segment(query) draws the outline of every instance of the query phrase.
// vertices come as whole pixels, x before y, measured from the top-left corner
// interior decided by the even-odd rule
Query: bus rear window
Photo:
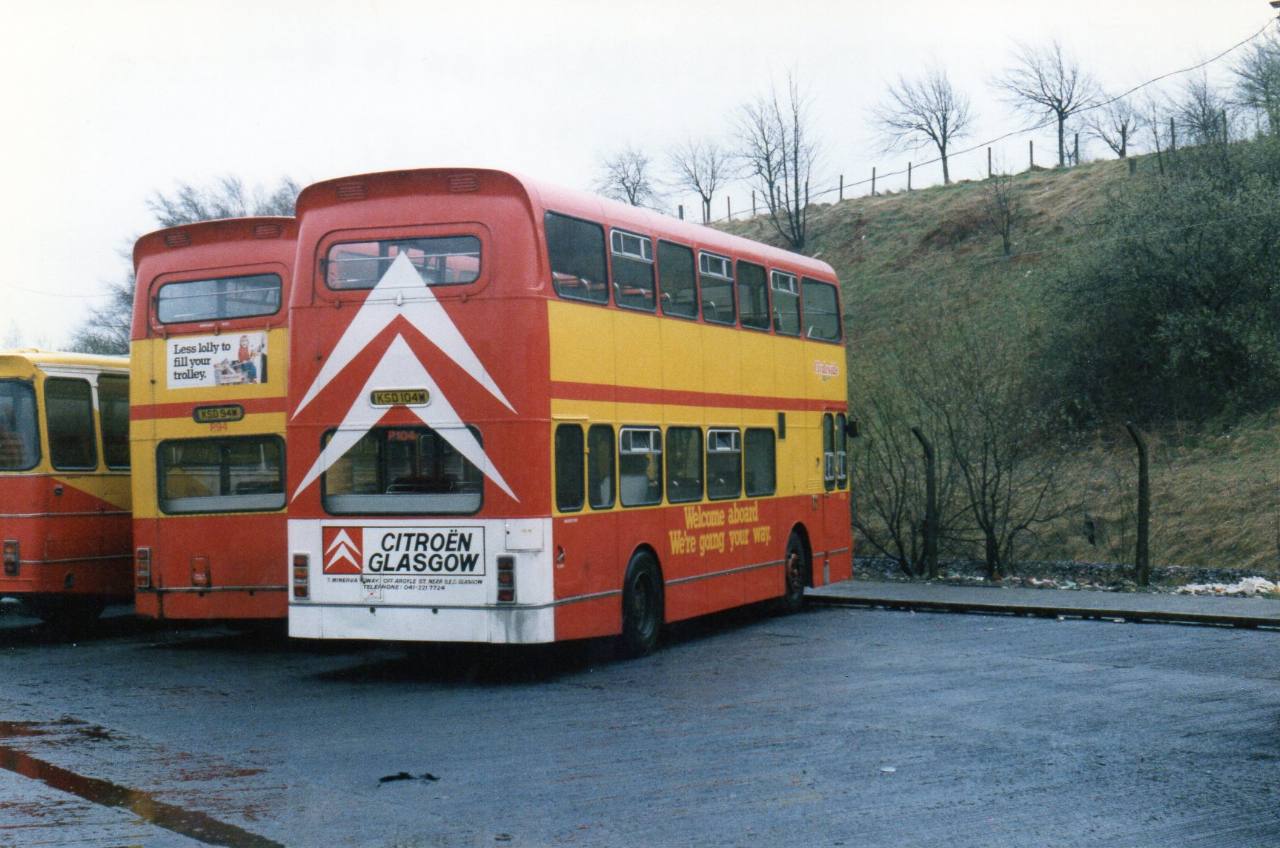
[[[156,294],[156,318],[162,323],[178,323],[251,317],[276,314],[280,309],[282,293],[281,278],[275,274],[252,275],[176,282],[163,285]]]
[[[413,238],[338,244],[329,249],[326,265],[326,284],[330,289],[341,290],[370,289],[377,285],[395,260],[402,255],[406,256],[425,286],[434,286],[467,284],[479,279],[481,264],[481,243],[474,235],[430,238]]]
[[[483,473],[451,444],[466,431],[437,430],[427,427],[377,427],[368,432],[322,475],[322,498],[325,510],[332,514],[469,514],[479,511],[482,504]],[[479,441],[479,432],[474,428],[468,428],[472,437]],[[334,436],[332,432],[325,436],[325,444]]]
[[[208,438],[164,441],[159,444],[157,464],[160,506],[165,513],[242,512],[276,510],[284,507],[284,443],[278,436]]]
[[[0,380],[0,471],[28,470],[38,464],[40,455],[34,387],[28,382],[16,380]]]

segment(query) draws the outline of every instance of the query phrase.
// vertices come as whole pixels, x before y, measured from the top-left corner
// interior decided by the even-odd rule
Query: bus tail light
[[[499,603],[514,603],[516,596],[515,571],[515,557],[507,555],[497,557],[497,574],[498,592],[497,599]]]
[[[151,589],[151,547],[137,547],[135,558],[135,585],[137,589]]]
[[[199,588],[207,588],[211,586],[211,577],[208,557],[204,556],[194,556],[191,560],[191,586]]]
[[[309,555],[305,553],[294,553],[292,559],[292,594],[295,599],[307,599],[309,595]]]
[[[6,575],[13,576],[19,574],[20,564],[20,550],[18,540],[8,539],[3,541],[3,570]]]

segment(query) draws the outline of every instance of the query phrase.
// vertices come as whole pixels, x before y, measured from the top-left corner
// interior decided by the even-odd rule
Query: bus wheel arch
[[[780,610],[785,613],[797,612],[804,606],[804,588],[813,586],[812,555],[812,548],[806,527],[801,523],[797,523],[790,531],[783,558],[784,590],[779,602]]]
[[[656,553],[648,545],[641,545],[632,554],[625,573],[622,586],[622,629],[620,639],[621,654],[628,657],[639,657],[650,653],[657,647],[664,620],[664,586],[661,567]]]

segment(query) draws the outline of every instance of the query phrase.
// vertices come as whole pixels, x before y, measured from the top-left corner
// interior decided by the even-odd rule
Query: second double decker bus
[[[846,378],[838,285],[832,269],[822,262],[634,208],[487,170],[421,170],[337,179],[308,187],[298,199],[299,245],[291,313],[289,544],[291,569],[290,634],[301,637],[530,643],[618,634],[633,655],[653,649],[664,623],[771,598],[796,608],[807,586],[850,577],[852,562],[848,483],[845,459]]]
[[[108,601],[127,601],[131,595],[130,573],[129,378],[127,358],[11,349],[0,353],[0,538],[3,548],[0,595],[21,599],[37,616],[57,625],[82,625],[97,617]]]
[[[204,222],[157,231],[140,238],[133,249],[137,283],[132,330],[132,447],[134,463],[135,604],[140,615],[159,618],[283,619],[287,609],[282,561],[285,541],[284,444],[288,335],[286,318],[296,231],[293,218],[261,217]]]

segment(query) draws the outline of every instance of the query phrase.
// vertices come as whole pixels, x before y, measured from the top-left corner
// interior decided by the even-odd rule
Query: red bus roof
[[[180,225],[155,231],[142,236],[136,241],[133,251],[133,260],[135,272],[144,259],[164,253],[171,250],[242,241],[274,239],[295,239],[297,232],[296,219],[291,217],[267,216],[249,217],[212,220]]]
[[[641,234],[692,245],[704,250],[749,258],[796,272],[835,281],[835,272],[827,263],[752,240],[719,231],[711,227],[677,219],[651,210],[632,206],[584,192],[567,189],[505,171],[470,168],[437,168],[368,173],[325,180],[306,187],[298,196],[296,213],[300,219],[309,211],[356,200],[411,196],[424,193],[468,193],[480,190],[487,183],[498,187],[503,183],[526,197],[536,224],[541,225],[542,213],[551,211],[635,231]]]

